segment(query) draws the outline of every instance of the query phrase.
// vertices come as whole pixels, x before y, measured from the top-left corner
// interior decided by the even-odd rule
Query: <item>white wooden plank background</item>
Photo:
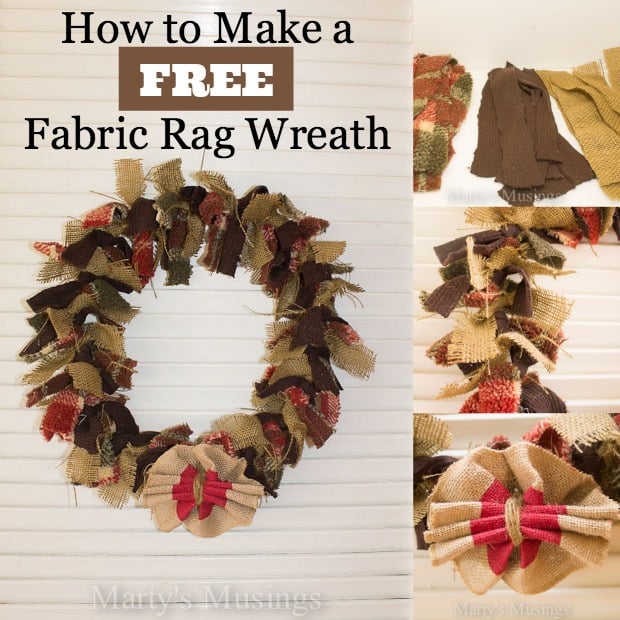
[[[200,167],[201,152],[149,150],[137,152],[24,150],[27,116],[50,116],[52,124],[65,123],[73,113],[90,125],[116,123],[116,45],[62,45],[64,19],[60,12],[87,8],[78,1],[6,0],[0,1],[0,190],[0,506],[0,618],[101,618],[104,611],[93,609],[93,588],[108,592],[118,583],[131,596],[149,591],[176,596],[165,616],[196,617],[210,600],[204,588],[257,597],[265,603],[274,592],[320,597],[320,609],[253,609],[257,618],[300,616],[340,619],[405,619],[411,616],[411,292],[411,118],[410,113],[411,1],[395,0],[382,5],[358,0],[292,0],[285,3],[290,19],[320,19],[325,31],[339,18],[351,21],[355,45],[295,45],[295,111],[291,113],[174,113],[190,125],[235,126],[236,156],[218,160],[208,151],[204,167],[222,171],[239,194],[258,182],[289,195],[299,209],[331,221],[329,238],[349,241],[345,258],[356,266],[353,279],[366,288],[359,307],[343,299],[338,308],[378,354],[377,372],[367,384],[339,373],[345,387],[340,430],[321,451],[307,450],[301,463],[286,475],[279,497],[260,508],[252,526],[212,540],[198,539],[181,530],[165,535],[154,530],[148,511],[129,507],[119,512],[102,506],[92,491],[67,487],[59,463],[66,451],[61,443],[45,444],[38,435],[38,412],[23,409],[22,365],[15,355],[29,336],[24,299],[38,290],[35,277],[39,260],[29,246],[36,239],[59,240],[65,219],[77,217],[103,201],[90,191],[109,193],[114,189],[113,160],[119,157],[143,157],[146,167],[181,155],[187,174]],[[234,280],[195,271],[190,289],[165,289],[159,276],[155,283],[157,298],[147,289],[137,301],[143,313],[128,329],[128,352],[141,363],[129,405],[143,429],[187,420],[196,431],[207,428],[216,416],[248,406],[251,383],[260,376],[263,335],[271,304],[242,276]],[[331,127],[364,118],[369,113],[389,129],[391,151],[254,151],[243,117],[291,116],[291,123]],[[87,5],[101,19],[160,20],[168,13],[200,22],[208,46],[215,36],[214,11],[257,10],[257,18],[273,18],[284,3],[194,0],[134,2],[94,0]],[[126,113],[125,126],[146,125],[158,145],[162,113]],[[207,610],[210,618],[247,618],[248,610],[220,608]],[[134,609],[114,609],[116,618],[141,617]],[[162,44],[162,31],[155,26],[149,45]],[[183,594],[195,604],[191,610],[184,609]],[[153,618],[163,607],[140,612]]]

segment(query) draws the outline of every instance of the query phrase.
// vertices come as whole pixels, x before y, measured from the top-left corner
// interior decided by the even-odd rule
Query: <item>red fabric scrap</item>
[[[340,413],[340,400],[339,396],[329,391],[320,391],[317,396],[317,400],[318,408],[322,416],[331,427],[335,427],[338,421]]]
[[[194,489],[195,480],[199,473],[195,467],[188,465],[180,476],[180,482],[172,486],[172,498],[177,501],[177,517],[183,521],[188,518],[194,508],[198,506],[198,516],[200,520],[207,518],[215,505],[225,508],[227,501],[227,491],[233,487],[232,483],[220,479],[216,471],[212,470],[207,470],[203,481],[201,501],[197,504]]]
[[[60,259],[65,248],[62,244],[55,242],[42,242],[38,241],[33,243],[33,247],[36,251],[50,258],[56,259]]]
[[[601,230],[601,221],[600,208],[596,207],[574,207],[575,211],[583,220],[586,227],[585,233],[587,237],[593,245],[598,243],[599,241]]]
[[[109,226],[113,222],[115,213],[118,207],[118,203],[108,203],[96,208],[87,213],[82,223],[82,229],[101,227]]]
[[[505,520],[505,505],[511,495],[507,488],[499,481],[495,480],[481,498],[482,507],[480,517],[470,521],[470,530],[476,546],[487,545],[487,556],[490,568],[497,575],[501,575],[506,569],[515,546],[508,532]],[[559,545],[561,540],[561,530],[557,516],[567,514],[567,508],[563,505],[545,505],[543,492],[530,487],[523,494],[523,503],[520,509],[520,529],[523,539],[519,547],[521,568],[527,568],[535,559],[542,542]]]
[[[132,264],[134,269],[138,273],[142,286],[145,286],[155,274],[154,257],[154,245],[152,235],[150,231],[144,231],[134,236],[132,240],[133,244]]]
[[[221,446],[228,455],[232,456],[236,456],[236,451],[235,451],[232,439],[228,434],[222,431],[212,431],[202,436],[202,442],[208,444]]]
[[[329,323],[329,327],[333,330],[346,345],[351,346],[356,344],[360,342],[361,338],[357,332],[347,323],[337,321],[333,321]]]

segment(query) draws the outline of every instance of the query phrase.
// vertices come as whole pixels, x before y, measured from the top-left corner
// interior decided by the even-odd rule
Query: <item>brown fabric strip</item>
[[[594,178],[594,174],[585,158],[572,147],[558,132],[551,108],[549,95],[543,82],[535,71],[528,69],[521,70],[508,63],[505,68],[492,70],[488,75],[488,80],[484,88],[478,120],[478,143],[470,171],[478,176],[491,177],[504,185],[497,194],[511,205],[522,206],[532,206],[537,199],[561,196],[578,184]]]
[[[19,357],[28,357],[37,354],[46,346],[55,340],[56,340],[57,336],[56,332],[51,322],[46,317],[46,323],[40,328],[36,334],[19,353]]]
[[[154,206],[155,201],[153,200],[140,197],[133,204],[129,212],[127,219],[128,226],[127,235],[134,236],[144,232],[153,232],[159,227],[156,220],[157,212]]]
[[[280,249],[287,251],[290,251],[291,247],[297,238],[303,235],[302,234],[299,225],[295,222],[290,220],[275,229],[275,233],[279,242]]]
[[[35,312],[40,312],[47,308],[59,309],[66,308],[82,290],[86,284],[92,283],[95,279],[94,275],[83,272],[79,276],[77,280],[65,283],[52,287],[43,290],[27,300],[29,307]]]
[[[67,372],[63,372],[56,375],[40,386],[34,389],[27,394],[27,406],[33,406],[41,400],[46,397],[59,392],[70,386],[72,382],[71,376]]]
[[[150,465],[151,465],[163,454],[173,446],[168,444],[168,446],[156,448],[150,448],[136,459],[136,476],[132,492],[137,493],[144,483],[145,475]]]
[[[299,270],[299,289],[295,301],[296,308],[310,308],[314,302],[319,285],[323,282],[332,278],[332,267],[328,264],[320,264],[309,261],[303,263]]]
[[[326,346],[324,331],[323,314],[321,307],[316,306],[305,311],[301,317],[296,328],[292,343],[293,348],[311,344],[317,346],[322,347]]]
[[[442,473],[453,463],[458,459],[445,455],[439,455],[437,456],[420,456],[414,458],[414,479],[413,483],[414,487],[423,482],[425,478],[430,476],[433,477],[438,476]]]
[[[457,238],[439,246],[434,247],[435,253],[443,266],[466,257],[467,255],[466,241],[468,237],[473,237],[474,241],[474,252],[480,255],[488,256],[496,249],[504,244],[506,239],[517,236],[522,230],[519,226],[511,224],[499,230],[488,230]]]
[[[567,410],[566,405],[558,395],[548,388],[542,386],[536,381],[532,379],[527,379],[523,381],[521,389],[521,407],[525,413],[566,413]]]
[[[268,193],[268,189],[262,185],[253,189],[240,198],[238,202],[236,215],[230,221],[224,237],[222,253],[218,264],[216,268],[216,272],[234,277],[239,262],[245,239],[245,235],[240,223],[243,212],[250,202],[253,197],[258,194]]]
[[[85,270],[99,244],[97,232],[104,232],[94,230],[82,239],[68,246],[64,251],[62,256],[62,260],[83,270]],[[108,233],[104,233],[109,239],[114,237]]]
[[[190,206],[191,212],[195,215],[199,216],[199,206],[206,196],[207,194],[207,190],[200,186],[184,186],[179,190],[179,194],[183,200],[185,200]]]
[[[424,533],[428,528],[427,521],[427,517],[424,517],[420,522],[416,524],[414,528],[416,537],[416,546],[418,550],[429,550],[429,543],[426,542],[424,538]]]
[[[478,114],[478,138],[477,147],[471,167],[472,174],[482,177],[496,177],[498,170],[498,163],[501,159],[502,155],[499,129],[497,125],[497,117],[491,90],[491,77],[502,69],[493,69],[488,75],[488,79],[483,88],[481,102]]]
[[[331,367],[329,360],[329,349],[326,347],[320,347],[308,346],[306,350],[306,355],[312,371],[313,384],[317,391],[328,391],[337,395],[342,388]]]
[[[85,270],[98,247],[116,247],[124,258],[130,259],[132,254],[131,249],[126,241],[123,237],[115,236],[103,230],[95,229],[89,233],[82,239],[68,246],[64,251],[62,255],[62,260],[80,269]]]
[[[468,292],[470,288],[470,279],[469,275],[462,275],[449,280],[434,290],[426,299],[423,306],[429,311],[435,312],[446,318],[447,318],[458,304],[464,294]]]
[[[533,302],[531,286],[529,279],[526,273],[521,270],[522,279],[517,286],[513,300],[511,309],[513,313],[525,317],[532,317],[533,311]]]
[[[616,207],[614,213],[612,223],[613,229],[615,233],[618,240],[620,240],[620,207]]]
[[[544,160],[550,163],[563,162],[559,148],[559,141],[563,139],[558,133],[551,107],[550,97],[542,81],[535,71],[530,69],[519,70],[515,68],[517,77],[522,94],[522,99],[524,106],[526,124],[530,127],[534,128],[533,135],[536,157],[539,161]],[[552,178],[554,173],[550,166],[547,171],[546,178]]]
[[[295,376],[289,376],[281,379],[270,384],[265,380],[255,383],[255,390],[257,395],[261,398],[265,398],[283,391],[287,388],[295,386],[300,388],[313,399],[318,391],[312,383],[305,379]]]
[[[85,406],[74,429],[74,444],[79,447],[94,455],[98,454],[100,449],[99,437],[106,431],[106,425],[102,417],[98,412],[96,407]]]
[[[494,74],[490,82],[497,123],[500,135],[502,156],[498,162],[497,180],[513,188],[526,188],[542,186],[546,178],[547,164],[537,159],[535,146],[532,134],[532,129],[528,127],[524,111],[524,91],[521,90],[515,66],[509,65],[505,69]]]

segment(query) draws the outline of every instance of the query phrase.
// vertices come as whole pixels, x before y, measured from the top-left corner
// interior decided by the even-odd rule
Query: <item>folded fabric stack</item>
[[[509,63],[503,68],[495,68],[488,75],[488,80],[483,90],[481,105],[478,116],[479,125],[478,144],[471,168],[473,174],[483,177],[491,177],[504,185],[499,191],[499,196],[511,205],[532,206],[536,199],[557,197],[564,194],[581,183],[593,179],[594,174],[585,158],[572,147],[559,133],[552,113],[549,95],[542,81],[535,71],[527,69],[521,70]]]
[[[471,76],[457,60],[448,55],[430,56],[420,54],[415,57],[413,65],[414,81],[414,155],[413,159],[414,177],[414,191],[429,191],[441,189],[441,176],[454,153],[452,141],[466,115],[471,98],[472,84]]]
[[[563,71],[537,71],[549,92],[556,100],[570,129],[578,140],[588,161],[592,167],[604,192],[614,200],[620,199],[620,168],[617,163],[620,152],[620,47],[603,51],[609,79],[607,82],[601,63],[591,62],[574,69],[571,73]]]

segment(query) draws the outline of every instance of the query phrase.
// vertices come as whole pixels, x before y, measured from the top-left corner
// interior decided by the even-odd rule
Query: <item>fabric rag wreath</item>
[[[450,445],[451,433],[445,420],[426,414],[414,414],[414,521],[419,549],[429,549],[434,566],[453,559],[466,586],[475,593],[482,594],[501,579],[520,593],[531,594],[547,590],[576,569],[602,563],[606,557],[612,522],[620,518],[620,417],[607,414],[562,414],[538,421],[514,446],[506,436],[495,437],[484,446],[475,449],[462,458],[444,452]]]
[[[558,242],[574,248],[585,236],[593,245],[612,227],[620,236],[620,210],[616,208],[576,207],[572,208],[500,207],[474,207],[466,210],[466,221],[486,230],[455,239],[434,249],[441,263],[440,274],[444,282],[432,292],[421,292],[421,304],[426,311],[446,317],[456,316],[455,328],[428,348],[427,355],[439,366],[457,366],[465,376],[464,380],[446,385],[439,398],[450,398],[476,390],[461,407],[460,413],[563,413],[567,406],[558,395],[541,384],[538,374],[529,369],[537,363],[550,372],[554,370],[560,347],[564,340],[563,323],[569,318],[572,303],[562,296],[539,286],[536,281],[539,276],[563,276],[572,272],[564,270],[565,256],[553,245]]]
[[[66,477],[72,484],[96,487],[102,499],[119,508],[134,496],[151,508],[157,528],[168,531],[183,523],[194,535],[212,537],[239,525],[249,525],[263,495],[276,496],[285,466],[296,466],[306,443],[320,448],[335,430],[340,412],[340,384],[331,365],[366,379],[374,369],[374,354],[363,344],[359,335],[336,311],[335,298],[363,291],[344,277],[353,267],[339,261],[346,242],[317,240],[329,222],[300,213],[283,194],[271,193],[263,186],[254,187],[238,200],[220,173],[201,171],[193,175],[198,185],[186,185],[178,158],[153,168],[145,177],[140,160],[119,160],[116,165],[118,200],[90,211],[82,221],[70,221],[66,226],[64,243],[38,242],[33,246],[48,258],[39,275],[42,283],[59,282],[26,300],[34,314],[28,321],[36,333],[19,355],[26,361],[37,365],[23,379],[36,386],[27,394],[26,405],[45,408],[40,427],[45,440],[57,436],[73,445],[67,461]],[[251,278],[275,304],[264,358],[269,364],[252,391],[253,415],[233,414],[215,420],[213,428],[194,439],[188,424],[178,424],[160,431],[141,431],[125,403],[137,362],[125,355],[125,326],[139,313],[123,295],[141,291],[160,266],[167,274],[165,285],[188,284],[192,270],[190,260],[206,241],[199,263],[210,271],[235,276],[238,265],[251,272]],[[144,197],[148,184],[154,185],[154,198]]]

